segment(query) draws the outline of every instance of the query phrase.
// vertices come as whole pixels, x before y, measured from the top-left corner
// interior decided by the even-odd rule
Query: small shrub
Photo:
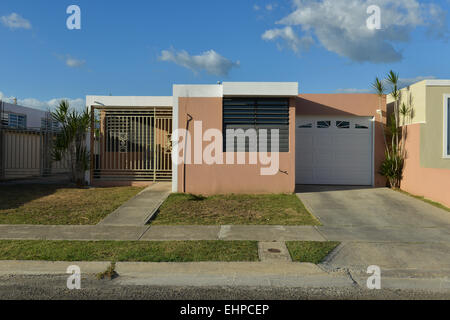
[[[112,280],[118,277],[119,276],[117,272],[115,270],[116,264],[115,262],[111,262],[111,263],[106,270],[102,272],[97,274],[97,279],[102,280],[106,278],[110,280]]]

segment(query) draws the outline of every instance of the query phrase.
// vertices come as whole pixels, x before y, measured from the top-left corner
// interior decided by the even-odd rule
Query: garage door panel
[[[344,118],[340,117],[335,118],[331,117],[310,117],[307,119],[297,119],[302,122],[314,123],[312,128],[297,128],[296,135],[296,182],[299,184],[327,184],[360,185],[372,185],[372,161],[373,157],[372,150],[373,146],[372,137],[372,123],[368,117],[348,117]],[[317,128],[317,123],[321,121],[330,121],[331,125],[327,128]],[[366,129],[356,129],[356,124],[369,127]]]

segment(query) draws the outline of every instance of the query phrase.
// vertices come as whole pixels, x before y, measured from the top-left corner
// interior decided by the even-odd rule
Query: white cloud
[[[421,81],[424,80],[436,79],[436,77],[434,76],[416,76],[418,77],[410,78],[399,78],[398,82],[399,84],[399,88],[403,88],[413,84]]]
[[[70,56],[67,56],[65,60],[66,65],[69,67],[70,67],[74,68],[83,66],[85,64],[85,60],[81,60],[74,58]]]
[[[305,0],[294,0],[294,11],[280,20],[276,24],[297,28],[299,33],[314,36],[317,42],[328,50],[355,61],[362,62],[367,61],[376,63],[393,62],[402,60],[402,54],[394,45],[398,43],[409,41],[411,32],[418,27],[425,27],[432,31],[435,35],[444,36],[448,34],[446,26],[446,13],[436,4],[420,3],[416,0],[324,0],[317,1]],[[366,11],[369,5],[378,5],[381,9],[381,30],[369,30],[365,22],[369,16]],[[287,37],[283,39],[288,41],[288,45],[293,49],[298,47],[292,46],[292,37]],[[270,31],[284,29],[271,29]]]
[[[69,105],[75,109],[81,110],[85,108],[85,100],[81,98],[72,99],[68,98],[54,98],[47,101],[42,101],[38,99],[34,98],[28,98],[20,99],[17,100],[17,104],[23,106],[42,110],[46,111],[51,110],[58,106],[61,100],[69,100]],[[0,100],[9,103],[13,103],[13,96],[7,96],[0,91]]]
[[[1,16],[0,19],[1,23],[5,26],[11,29],[31,29],[32,27],[30,22],[16,13],[12,13],[8,16]]]
[[[65,63],[67,67],[74,68],[82,67],[87,62],[84,60],[78,59],[71,56],[72,55],[66,54],[68,55],[56,55],[58,58],[59,59]]]
[[[273,5],[271,4],[267,4],[265,8],[267,8],[265,9],[269,11],[273,10]]]
[[[299,38],[290,26],[281,29],[277,28],[268,30],[262,35],[262,39],[270,41],[279,38],[283,40],[287,43],[288,47],[292,49],[293,51],[298,52],[300,48],[300,50],[307,50],[315,42],[310,35],[306,35],[301,38]]]
[[[408,78],[399,78],[398,81],[398,86],[399,88],[403,88],[423,80],[436,79],[436,77],[434,76],[416,76],[418,77]],[[334,92],[339,93],[374,93],[374,89],[370,88],[370,89],[345,88],[340,88],[342,89],[338,89]],[[386,94],[387,92],[388,94],[391,89],[389,84],[386,79],[385,81],[384,79],[385,89],[386,87]]]
[[[161,56],[158,58],[162,61],[172,62],[176,64],[184,67],[192,71],[197,74],[199,72],[203,70],[212,75],[217,75],[226,76],[230,71],[233,67],[237,67],[240,65],[240,61],[234,62],[222,56],[213,50],[206,51],[199,55],[190,55],[187,51],[183,50],[177,52],[172,49],[170,50],[165,50],[161,51]]]
[[[255,11],[259,11],[260,10],[260,6],[259,6],[255,4],[253,7],[253,8]]]

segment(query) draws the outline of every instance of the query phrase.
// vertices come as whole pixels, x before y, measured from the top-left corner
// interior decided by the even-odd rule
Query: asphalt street
[[[97,280],[94,275],[84,276],[81,281],[81,290],[70,290],[66,288],[67,275],[42,275],[22,276],[0,276],[0,300],[14,299],[35,300],[101,300],[110,299],[133,300],[258,300],[289,300],[352,299],[372,300],[389,299],[400,300],[423,299],[450,299],[450,290],[439,291],[387,289],[375,290],[368,290],[357,285],[348,287],[335,287],[313,288],[303,287],[299,288],[287,287],[250,287],[240,286],[210,287],[166,286],[130,285],[122,285],[119,281],[120,277],[113,280]]]

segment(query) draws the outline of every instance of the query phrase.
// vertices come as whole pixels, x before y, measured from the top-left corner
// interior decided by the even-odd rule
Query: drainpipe
[[[183,193],[186,193],[186,162],[187,144],[187,135],[185,138],[184,144],[185,142],[184,152],[183,171]],[[186,114],[188,118],[186,124],[186,133],[187,133],[189,129],[189,125],[193,118],[189,113]]]

